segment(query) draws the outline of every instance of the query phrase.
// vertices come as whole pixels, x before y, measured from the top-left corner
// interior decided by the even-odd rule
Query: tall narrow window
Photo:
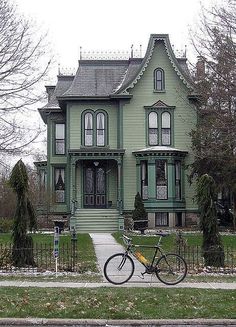
[[[86,113],[84,117],[85,127],[85,133],[84,140],[85,146],[92,146],[93,144],[93,117],[92,113]]]
[[[144,200],[148,199],[148,168],[147,161],[141,161],[141,189],[142,199]]]
[[[179,161],[175,161],[175,198],[178,200],[182,199],[181,198],[181,162]]]
[[[63,123],[59,123],[55,124],[55,154],[65,154],[65,124]]]
[[[161,68],[158,68],[154,70],[154,90],[157,91],[164,91],[165,87],[164,72]]]
[[[160,200],[164,200],[168,198],[168,194],[167,189],[168,191],[167,174],[167,164],[166,160],[157,160],[156,163],[156,179],[157,195],[157,199]]]
[[[171,128],[170,113],[166,112],[163,112],[162,115],[162,124],[161,133],[162,141],[162,145],[170,145],[171,143]]]
[[[151,113],[150,111],[148,118],[148,122],[149,124],[148,129],[149,145],[157,145],[158,143],[158,116],[156,112],[152,111]]]
[[[98,112],[96,121],[97,135],[97,146],[104,146],[105,144],[105,115],[103,113],[99,113]]]
[[[55,168],[55,181],[54,185],[55,189],[55,202],[60,203],[64,203],[65,201],[65,168]]]

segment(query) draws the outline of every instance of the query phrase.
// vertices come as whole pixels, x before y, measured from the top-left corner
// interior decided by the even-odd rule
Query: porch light
[[[96,168],[99,164],[99,162],[97,161],[92,162],[94,163],[94,164]]]

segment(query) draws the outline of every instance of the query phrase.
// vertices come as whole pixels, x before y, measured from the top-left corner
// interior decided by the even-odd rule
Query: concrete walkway
[[[106,261],[110,256],[116,253],[124,252],[124,247],[119,244],[116,241],[112,235],[108,233],[90,233],[90,237],[91,237],[94,245],[95,251],[97,257],[97,261],[100,269],[100,271],[103,277],[104,282],[108,282],[107,281],[104,276],[103,272],[103,268]],[[142,277],[141,273],[145,270],[141,263],[140,262],[134,258],[135,268],[134,274],[132,277],[129,282],[142,282],[145,280],[145,282],[152,282],[153,280],[157,281],[156,280],[155,276],[149,275],[145,275],[145,279],[142,278]]]

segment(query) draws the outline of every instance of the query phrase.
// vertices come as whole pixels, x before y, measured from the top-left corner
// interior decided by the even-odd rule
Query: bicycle
[[[126,246],[125,252],[121,253],[117,253],[108,258],[104,266],[104,274],[106,279],[113,284],[118,285],[124,284],[130,280],[134,273],[135,267],[133,259],[130,255],[132,255],[144,266],[145,270],[141,275],[143,279],[145,274],[155,274],[159,280],[163,283],[167,285],[175,285],[183,281],[186,276],[187,272],[187,265],[185,260],[180,255],[173,253],[165,253],[161,246],[161,241],[163,237],[166,237],[170,234],[162,233],[156,233],[159,237],[158,243],[155,245],[140,245],[132,243],[132,239],[123,234],[123,241]],[[145,258],[141,252],[134,250],[137,248],[144,248],[155,249],[152,260],[150,261]],[[157,257],[158,252],[161,254]]]

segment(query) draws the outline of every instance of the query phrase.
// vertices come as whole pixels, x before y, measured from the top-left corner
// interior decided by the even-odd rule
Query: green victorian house
[[[184,168],[192,162],[190,131],[196,124],[196,96],[186,63],[186,58],[177,58],[172,49],[168,35],[151,34],[144,58],[131,58],[124,60],[108,60],[80,59],[78,69],[75,75],[71,76],[59,74],[56,86],[47,86],[48,102],[39,112],[47,127],[48,146],[47,151],[47,162],[36,162],[42,186],[46,188],[50,197],[49,214],[53,217],[68,219],[71,227],[75,227],[78,232],[123,230],[126,219],[134,208],[134,199],[138,191],[141,195],[148,214],[148,228],[187,226],[197,219],[197,207],[193,200],[194,191],[187,181],[188,171]]]

